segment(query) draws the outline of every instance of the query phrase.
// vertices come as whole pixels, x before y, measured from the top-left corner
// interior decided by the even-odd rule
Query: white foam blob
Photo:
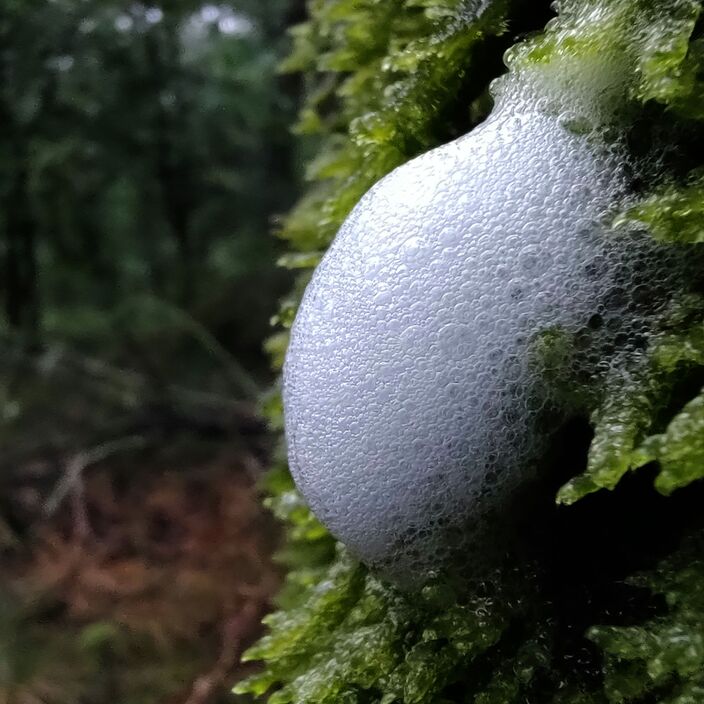
[[[284,399],[290,463],[295,482],[318,518],[361,559],[401,581],[441,569],[459,548],[471,560],[481,560],[481,524],[490,513],[499,513],[544,447],[545,434],[536,430],[536,416],[551,399],[530,361],[530,347],[537,333],[556,326],[573,336],[594,340],[594,358],[647,332],[649,320],[638,312],[638,281],[670,276],[646,234],[615,235],[608,230],[606,215],[628,195],[622,150],[601,135],[607,121],[588,100],[569,100],[565,110],[512,74],[506,78],[493,116],[466,136],[412,160],[381,180],[366,194],[345,222],[309,285],[294,325],[284,373]],[[564,84],[554,94],[565,95]]]

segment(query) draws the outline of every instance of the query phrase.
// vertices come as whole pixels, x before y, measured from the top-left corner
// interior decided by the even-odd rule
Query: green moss
[[[685,103],[693,99],[697,81],[698,59],[700,51],[698,42],[691,43],[690,39],[701,10],[701,4],[695,0],[680,0],[670,3],[651,3],[646,11],[651,17],[641,34],[636,73],[640,78],[633,95],[643,102],[653,100],[672,106],[685,108]]]
[[[454,598],[439,602],[432,587],[413,599],[383,584],[339,548],[338,554],[322,578],[308,588],[304,598],[296,605],[267,617],[266,622],[272,631],[247,653],[247,659],[265,659],[268,670],[237,686],[236,692],[259,694],[273,682],[286,683],[269,701],[325,704],[340,701],[366,701],[362,690],[388,702],[402,701],[414,704],[434,700],[449,684],[457,680],[462,669],[497,642],[506,624],[506,606],[486,597],[476,596],[459,605]]]
[[[656,387],[658,376],[644,374],[637,381],[620,379],[609,387],[604,399],[592,414],[591,422],[594,429],[594,435],[589,452],[586,472],[572,479],[559,490],[557,497],[558,502],[569,505],[589,494],[602,489],[613,489],[627,472],[639,466],[636,457],[641,457],[641,464],[647,463],[641,453],[637,454],[640,444],[648,430],[653,425],[658,399],[663,398]]]
[[[617,226],[637,224],[647,227],[656,240],[667,242],[694,243],[704,242],[704,179],[700,177],[694,180],[690,185],[683,187],[672,186],[646,198],[615,220]]]
[[[639,503],[648,492],[632,494],[626,475],[650,477],[642,468],[655,467],[655,488],[664,494],[695,491],[704,470],[704,397],[697,385],[704,377],[704,305],[698,295],[673,302],[660,336],[626,373],[596,387],[587,383],[565,385],[564,398],[575,413],[589,415],[594,434],[584,472],[567,483],[558,494],[559,502],[576,505],[548,511],[556,483],[547,476],[538,490],[548,494],[528,550],[486,579],[461,590],[439,581],[412,595],[400,592],[368,572],[332,538],[304,506],[282,461],[267,479],[268,504],[287,527],[287,540],[280,557],[289,570],[277,611],[265,620],[270,631],[246,656],[264,663],[262,672],[237,686],[237,692],[268,696],[269,703],[352,703],[598,704],[702,701],[703,566],[701,537],[673,552],[677,537],[674,518],[649,534],[652,546],[635,531],[626,560],[607,540],[593,546],[609,512],[615,531],[644,520]],[[417,154],[471,129],[492,107],[487,85],[498,75],[498,59],[517,33],[535,30],[530,18],[546,16],[548,3],[491,0],[309,0],[310,20],[293,30],[294,50],[284,69],[303,73],[308,97],[296,130],[318,146],[307,170],[311,188],[284,223],[281,233],[292,249],[280,263],[301,273],[274,322],[282,328],[267,344],[275,367],[281,367],[291,322],[311,270],[357,200],[380,177]],[[695,29],[702,3],[688,0],[562,0],[559,20],[508,53],[512,70],[563,70],[568,64],[572,73],[617,47],[623,52],[624,110],[672,138],[662,124],[691,131],[704,114],[700,76],[701,41]],[[704,229],[701,173],[673,174],[666,189],[656,184],[617,223],[648,228],[656,239],[697,245]],[[555,329],[535,336],[535,360],[549,382],[565,383],[560,370],[575,352],[573,341]],[[275,392],[266,399],[265,410],[273,427],[281,428],[281,401]],[[622,584],[621,563],[646,572]],[[670,554],[653,570],[655,549]],[[642,608],[642,593],[661,601]],[[577,448],[567,464],[581,463]],[[691,534],[704,535],[700,519]],[[603,487],[614,492],[588,497]]]
[[[686,330],[664,336],[650,347],[648,365],[634,378],[621,379],[607,387],[604,399],[593,414],[592,420],[595,432],[589,453],[586,472],[570,480],[558,493],[557,502],[571,504],[600,489],[613,489],[628,472],[642,468],[656,461],[659,472],[655,480],[655,488],[665,495],[704,477],[704,391],[674,410],[670,408],[674,388],[684,379],[694,376],[693,372],[704,368],[704,326],[697,324]],[[662,432],[654,432],[659,425],[663,427]]]

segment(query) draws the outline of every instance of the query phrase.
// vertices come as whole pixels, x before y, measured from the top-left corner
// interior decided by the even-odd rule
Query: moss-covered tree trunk
[[[521,499],[530,508],[520,542],[509,564],[466,588],[433,579],[420,591],[401,592],[360,565],[310,514],[287,474],[284,458],[269,476],[270,506],[289,527],[284,557],[291,568],[278,611],[266,619],[270,631],[248,655],[265,662],[262,673],[239,685],[236,691],[264,696],[273,704],[473,702],[477,704],[572,703],[696,704],[704,701],[704,433],[704,300],[698,275],[676,296],[657,302],[664,312],[658,325],[631,348],[622,373],[582,379],[566,390],[572,405]],[[309,276],[348,213],[375,182],[413,157],[472,130],[492,112],[491,82],[504,73],[564,76],[568,66],[578,84],[595,56],[619,54],[622,89],[610,99],[625,122],[619,138],[625,162],[644,166],[628,174],[630,198],[614,205],[609,224],[615,238],[638,230],[697,259],[704,236],[704,125],[704,46],[701,3],[697,0],[563,0],[557,3],[509,0],[310,0],[310,20],[293,29],[294,49],[286,68],[305,74],[308,98],[296,129],[319,146],[308,167],[309,191],[287,219],[281,234],[291,245],[282,265],[301,271],[297,287],[283,303],[269,348],[277,365],[283,363],[288,331]],[[547,359],[576,355],[574,341],[545,334]],[[275,395],[266,403],[272,425],[281,428],[281,404]],[[564,129],[584,129],[572,119]],[[600,138],[616,140],[607,130]]]

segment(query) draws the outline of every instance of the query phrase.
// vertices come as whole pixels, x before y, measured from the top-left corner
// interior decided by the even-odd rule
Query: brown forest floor
[[[203,451],[144,458],[136,462],[110,460],[86,471],[81,491],[74,491],[52,518],[41,518],[42,493],[32,484],[16,487],[12,501],[30,520],[31,530],[2,558],[0,581],[22,604],[18,639],[29,637],[48,652],[43,662],[18,679],[28,693],[39,692],[36,702],[90,702],[205,704],[232,700],[229,687],[247,671],[238,663],[240,652],[260,634],[260,621],[278,587],[280,575],[271,559],[278,535],[272,519],[262,507],[255,480],[262,472],[261,453],[215,446]]]

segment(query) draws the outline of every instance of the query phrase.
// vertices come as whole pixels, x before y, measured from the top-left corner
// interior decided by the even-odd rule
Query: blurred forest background
[[[259,505],[255,483],[267,461],[270,442],[256,414],[256,400],[273,380],[261,347],[278,299],[291,283],[277,267],[276,218],[296,200],[300,159],[290,131],[299,91],[294,79],[276,73],[287,46],[285,28],[301,19],[302,3],[291,0],[240,0],[233,5],[172,0],[166,5],[125,4],[103,0],[4,0],[0,8],[0,591],[0,704],[205,703],[232,701],[229,686],[240,674],[237,655],[257,634],[258,622],[279,580],[270,558],[276,531]]]

